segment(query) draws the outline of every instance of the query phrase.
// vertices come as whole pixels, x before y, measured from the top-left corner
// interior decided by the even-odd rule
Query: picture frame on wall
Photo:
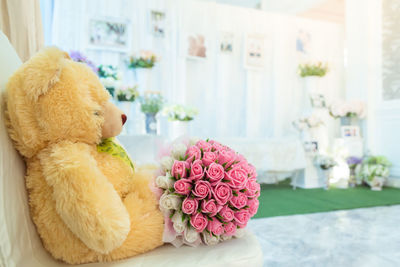
[[[208,51],[207,39],[205,35],[198,33],[190,33],[192,34],[187,34],[185,40],[185,44],[184,44],[186,56],[189,59],[199,59],[203,60],[207,59],[208,53],[207,55]]]
[[[251,34],[250,35],[246,35],[245,39],[244,58],[244,67],[248,69],[261,69],[265,67],[265,57],[266,59],[265,50],[265,35]]]
[[[166,34],[166,12],[161,10],[150,9],[148,17],[149,31],[154,37],[164,38]]]
[[[312,38],[311,33],[303,29],[299,29],[296,38],[296,49],[297,53],[301,54],[306,55],[310,54],[311,48],[311,42]]]
[[[109,50],[119,52],[123,52],[125,53],[130,51],[131,43],[131,24],[130,20],[126,19],[107,17],[92,17],[88,19],[87,28],[87,48],[92,49]]]
[[[305,142],[304,143],[304,149],[306,153],[310,154],[314,154],[318,152],[319,150],[318,146],[318,142],[316,141],[307,141]]]
[[[219,47],[219,51],[224,54],[231,54],[233,53],[234,45],[234,34],[230,32],[221,32],[220,35]]]
[[[359,126],[341,126],[341,137],[344,138],[359,138],[360,136],[360,130]]]

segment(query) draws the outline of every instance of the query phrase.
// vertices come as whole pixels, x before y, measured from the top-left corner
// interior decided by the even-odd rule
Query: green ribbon
[[[114,138],[105,138],[107,139],[103,139],[101,143],[97,145],[97,151],[107,153],[111,155],[120,159],[131,167],[134,172],[134,166],[128,155],[122,146],[115,142]]]

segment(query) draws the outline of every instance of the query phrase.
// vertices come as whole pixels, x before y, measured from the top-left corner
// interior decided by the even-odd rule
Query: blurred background
[[[400,146],[397,138],[400,131],[400,2],[396,0],[203,0],[44,0],[27,2],[2,0],[0,26],[24,61],[43,46],[55,45],[68,52],[72,59],[89,65],[112,96],[112,101],[128,115],[128,121],[119,139],[137,163],[155,163],[158,149],[164,144],[182,136],[192,136],[215,139],[228,145],[246,156],[257,169],[259,182],[263,184],[259,212],[255,217],[260,218],[400,204]],[[308,249],[325,246],[325,240],[344,247],[340,254],[363,245],[363,252],[350,253],[346,259],[331,261],[336,264],[371,266],[400,263],[400,255],[395,251],[400,237],[383,230],[378,234],[362,222],[374,221],[379,229],[393,229],[394,214],[400,210],[395,206],[391,209],[379,208],[366,212],[332,213],[325,222],[324,215],[296,220],[295,225],[306,227],[312,221],[321,219],[330,229],[329,234],[317,242],[301,244]],[[333,247],[324,247],[328,252],[320,262],[314,258],[305,261],[297,251],[286,263],[300,262],[324,264],[334,256]],[[284,222],[255,220],[254,231],[274,235],[267,228]],[[273,249],[273,244],[266,243],[267,237],[260,235],[265,250]],[[363,238],[377,241],[375,245],[362,243]],[[317,233],[323,233],[323,225],[316,225]],[[288,249],[292,244],[281,245],[277,248]],[[382,258],[373,256],[369,253],[387,255]],[[342,220],[347,220],[348,225],[342,228]],[[264,255],[269,263],[277,262]],[[383,243],[393,244],[389,250]],[[295,234],[284,232],[296,239]]]

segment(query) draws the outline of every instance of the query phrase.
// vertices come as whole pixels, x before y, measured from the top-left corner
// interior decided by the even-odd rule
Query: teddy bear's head
[[[17,70],[10,79],[7,85],[6,100],[6,122],[10,135],[21,154],[28,159],[50,144],[65,140],[76,142],[82,142],[90,144],[98,144],[102,139],[118,135],[127,118],[116,106],[109,101],[110,96],[91,69],[82,63],[75,62],[70,59],[67,53],[53,47],[39,52]]]

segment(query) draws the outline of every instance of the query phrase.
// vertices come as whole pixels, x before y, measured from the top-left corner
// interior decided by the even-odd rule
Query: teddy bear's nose
[[[127,116],[124,114],[121,115],[122,122],[123,126],[127,120]]]

